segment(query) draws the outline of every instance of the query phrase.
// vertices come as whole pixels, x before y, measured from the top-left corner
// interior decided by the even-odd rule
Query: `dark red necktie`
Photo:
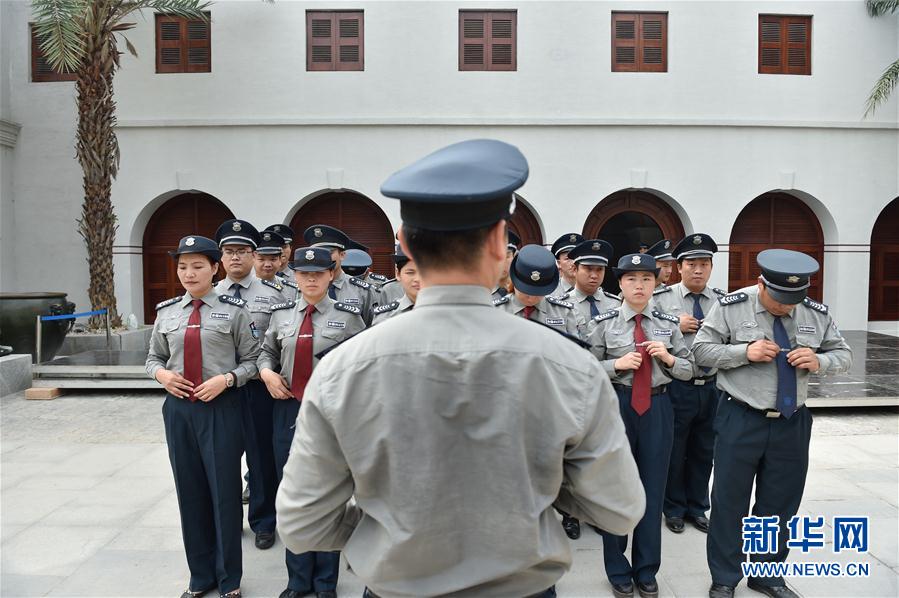
[[[291,382],[291,392],[297,401],[301,401],[307,383],[312,373],[313,347],[313,332],[312,315],[315,311],[315,306],[310,304],[305,309],[305,314],[298,331]]]
[[[534,312],[535,308],[534,306],[525,306],[524,309],[524,316],[522,316],[526,319],[531,319],[531,314]]]
[[[641,366],[633,373],[631,405],[635,412],[639,415],[643,415],[650,407],[650,401],[652,366],[651,358],[644,347],[639,345],[647,341],[642,326],[643,314],[636,314],[634,317],[635,322],[634,339],[636,347],[642,358]]]
[[[193,383],[195,388],[203,382],[202,373],[202,350],[200,334],[201,316],[201,307],[204,302],[200,299],[195,299],[191,301],[194,308],[189,318],[187,328],[184,339],[184,370],[183,374],[185,378]],[[197,399],[193,392],[190,392],[189,401],[196,401]]]

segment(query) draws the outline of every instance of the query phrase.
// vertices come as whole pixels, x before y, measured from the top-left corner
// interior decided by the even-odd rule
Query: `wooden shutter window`
[[[667,13],[630,13],[612,12],[612,45],[611,56],[613,72],[667,72]]]
[[[763,74],[782,74],[811,75],[811,34],[812,16],[807,16],[759,15],[759,40],[758,73]]]
[[[182,17],[160,14],[156,14],[156,73],[190,73],[211,72],[211,23],[198,20],[189,20]]]
[[[33,24],[29,24],[31,49],[31,78],[32,82],[49,82],[72,81],[76,80],[77,76],[74,72],[66,70],[60,72],[53,69],[45,57],[43,52],[40,47],[40,43],[34,29]]]
[[[517,13],[513,11],[498,11],[490,12],[461,10],[459,14],[459,71],[517,71]]]
[[[364,71],[364,20],[362,11],[307,11],[307,71]]]

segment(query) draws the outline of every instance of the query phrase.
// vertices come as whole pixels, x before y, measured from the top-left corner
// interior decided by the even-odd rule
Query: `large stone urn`
[[[11,345],[14,353],[31,353],[33,361],[37,359],[36,316],[48,316],[74,313],[75,304],[66,300],[66,292],[35,292],[33,293],[0,293],[0,345]],[[66,319],[43,322],[42,327],[41,359],[45,361],[52,359],[61,346],[67,334],[74,324],[74,319]]]

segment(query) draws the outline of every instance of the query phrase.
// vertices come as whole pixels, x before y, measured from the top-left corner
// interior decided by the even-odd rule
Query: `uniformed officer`
[[[693,343],[697,365],[717,369],[717,387],[723,392],[715,420],[714,469],[707,554],[712,580],[709,595],[713,598],[730,598],[742,577],[742,518],[747,516],[755,484],[753,516],[779,516],[780,530],[777,554],[751,555],[754,561],[783,562],[788,554],[787,524],[799,508],[807,473],[812,417],[805,405],[809,373],[832,374],[847,371],[851,365],[851,352],[826,306],[806,297],[812,275],[820,269],[816,260],[800,252],[771,248],[758,254],[757,262],[762,272],[757,284],[719,298],[716,306],[706,315]],[[771,596],[788,598],[796,596],[780,577],[748,579],[749,588]]]
[[[693,376],[692,357],[679,329],[677,318],[654,309],[650,303],[657,270],[654,258],[647,254],[635,253],[622,256],[615,271],[622,291],[623,303],[621,307],[604,312],[592,319],[587,340],[613,382],[619,401],[620,411],[646,494],[646,512],[633,534],[631,562],[626,558],[627,536],[603,531],[603,555],[606,572],[616,598],[632,596],[635,584],[642,598],[658,595],[656,577],[661,561],[661,538],[660,521],[673,434],[673,415],[667,388],[672,379],[690,380]]]
[[[380,303],[383,305],[398,301],[407,294],[402,284],[398,279],[400,264],[404,264],[409,259],[403,252],[399,244],[397,242],[393,256],[395,267],[395,277],[385,283],[380,289]]]
[[[268,549],[274,544],[275,518],[274,501],[277,485],[270,439],[272,434],[272,399],[259,378],[253,378],[242,389],[244,397],[242,403],[246,459],[248,471],[248,484],[244,494],[247,498],[248,508],[247,517],[251,529],[255,534],[255,546],[260,549]],[[285,287],[276,280],[262,280],[254,275],[255,252],[261,236],[250,223],[244,220],[230,219],[221,224],[214,235],[222,254],[222,264],[227,275],[214,286],[218,295],[230,295],[246,302],[251,315],[253,334],[260,342],[269,323],[271,305],[283,302],[288,298]]]
[[[318,223],[305,229],[303,237],[307,245],[314,247],[324,247],[330,250],[332,259],[335,263],[334,276],[328,291],[329,297],[345,304],[359,307],[362,311],[363,318],[367,324],[371,324],[372,316],[371,309],[381,303],[380,292],[376,287],[358,278],[349,276],[342,270],[341,264],[346,255],[346,251],[351,242],[350,238],[342,231],[336,228]]]
[[[294,277],[292,272],[288,269],[288,263],[291,258],[293,241],[296,235],[292,228],[284,224],[274,224],[265,228],[262,232],[269,231],[277,233],[284,239],[284,244],[281,249],[282,263],[281,268],[277,275],[287,280],[293,281]]]
[[[672,254],[672,242],[668,239],[662,239],[648,248],[645,252],[655,257],[659,272],[656,283],[657,288],[664,288],[669,282],[674,267],[675,259]]]
[[[506,257],[497,287],[492,294],[493,299],[499,299],[511,293],[512,285],[509,275],[512,260],[517,253],[521,246],[521,240],[519,236],[510,229],[507,230],[508,240]]]
[[[551,294],[554,296],[562,296],[569,292],[575,285],[575,276],[573,263],[568,254],[576,246],[585,240],[583,236],[577,233],[565,233],[558,238],[551,246],[551,251],[557,262],[557,266],[560,274],[560,278],[557,289]]]
[[[674,412],[674,438],[667,482],[664,508],[665,524],[673,533],[683,533],[686,519],[702,532],[707,532],[709,523],[705,513],[709,508],[708,488],[712,465],[714,437],[712,425],[718,402],[714,368],[704,368],[694,364],[693,378],[687,381],[673,380],[669,386],[669,393]],[[724,292],[707,286],[712,270],[712,257],[719,249],[710,235],[698,233],[689,235],[669,251],[677,261],[682,282],[657,288],[653,295],[653,304],[659,311],[679,317],[679,326],[687,346],[691,346],[703,319]],[[656,244],[648,250],[650,254],[663,248]]]
[[[586,318],[577,310],[572,302],[550,296],[558,287],[559,272],[552,254],[544,247],[537,245],[525,245],[513,259],[510,268],[510,276],[513,292],[501,298],[493,300],[494,305],[505,312],[539,322],[582,340],[586,334]]]
[[[638,248],[639,253],[647,253],[649,248],[649,244],[643,241],[639,242],[639,250]]]
[[[322,247],[304,247],[296,250],[290,268],[296,272],[296,280],[301,292],[299,299],[272,306],[273,315],[258,361],[260,375],[274,400],[274,445],[277,475],[280,483],[294,436],[295,423],[309,378],[318,361],[315,355],[363,330],[365,326],[359,306],[340,303],[328,297],[328,289],[336,267],[329,250]],[[280,598],[299,598],[314,591],[319,598],[336,598],[340,555],[335,551],[318,552],[304,551],[297,553],[286,550],[286,561],[289,578],[287,588],[280,594]]]
[[[609,261],[612,257],[614,250],[609,242],[597,239],[583,241],[569,252],[568,257],[574,263],[575,279],[575,286],[564,298],[573,303],[584,316],[588,320],[605,311],[619,307],[622,300],[617,296],[607,292],[601,286],[603,282]]]
[[[419,291],[421,287],[421,280],[415,262],[409,259],[402,251],[401,247],[397,244],[397,249],[394,255],[397,285],[403,290],[403,294],[400,298],[374,308],[373,325],[402,313],[410,311],[414,306]]]
[[[368,272],[372,264],[372,257],[366,252],[357,248],[346,249],[346,254],[341,263],[341,267],[346,274],[364,280],[367,278]]]
[[[257,277],[262,280],[276,283],[281,286],[281,292],[288,299],[294,299],[298,292],[296,284],[293,279],[287,279],[277,275],[281,268],[282,256],[282,250],[285,244],[284,238],[277,233],[265,230],[260,235],[260,241],[254,254],[254,270]]]
[[[449,146],[394,174],[380,189],[385,196],[401,198],[401,243],[418,267],[423,281],[413,311],[381,323],[337,347],[319,363],[308,386],[277,502],[280,536],[292,550],[343,550],[349,566],[368,587],[368,596],[545,596],[571,564],[571,549],[553,513],[554,504],[579,518],[626,535],[643,512],[643,494],[607,378],[598,362],[579,345],[544,327],[495,311],[490,296],[500,275],[507,248],[506,222],[515,206],[514,190],[524,184],[528,165],[516,148],[494,140],[475,140]],[[550,255],[547,279],[556,267]]]
[[[146,366],[147,373],[164,387],[167,393],[162,410],[170,460],[174,476],[184,545],[191,577],[183,598],[199,596],[217,588],[220,594],[229,598],[239,598],[242,573],[241,534],[243,512],[241,502],[241,459],[243,444],[239,388],[255,375],[259,345],[252,332],[252,319],[244,301],[229,295],[218,295],[213,288],[212,280],[218,269],[221,252],[213,240],[195,235],[182,238],[177,249],[169,253],[177,260],[177,274],[186,294],[157,304],[157,318],[152,332]]]

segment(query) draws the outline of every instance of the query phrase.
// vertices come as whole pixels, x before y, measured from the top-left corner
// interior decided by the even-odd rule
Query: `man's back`
[[[343,550],[353,571],[382,597],[436,595],[506,596],[535,594],[552,586],[571,565],[570,545],[553,512],[552,505],[614,533],[627,534],[643,514],[643,493],[607,375],[589,352],[549,329],[494,310],[487,288],[475,286],[439,286],[422,289],[414,309],[347,342],[321,361],[308,385],[278,500],[278,528],[291,551]],[[355,494],[356,507],[344,505]]]

